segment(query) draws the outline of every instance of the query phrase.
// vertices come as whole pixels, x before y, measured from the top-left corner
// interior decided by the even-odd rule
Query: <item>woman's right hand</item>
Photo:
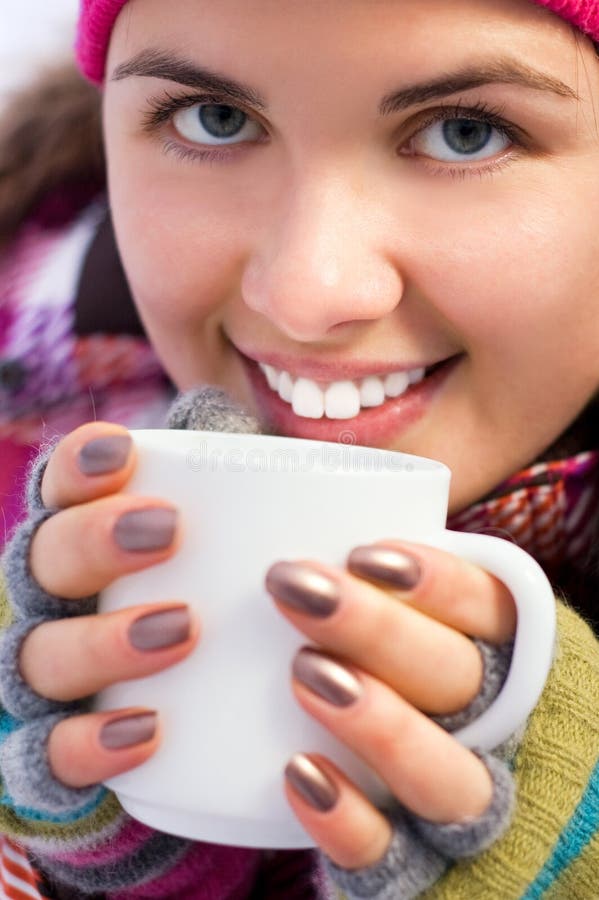
[[[75,603],[106,588],[117,577],[163,562],[175,554],[180,541],[176,510],[161,498],[129,496],[121,493],[136,465],[135,450],[126,427],[98,421],[77,428],[57,444],[47,464],[41,487],[43,505],[60,509],[38,528],[30,545],[30,567],[33,578],[48,593]],[[33,629],[23,643],[18,664],[22,678],[38,695],[53,701],[81,700],[116,682],[150,675],[183,660],[198,642],[199,623],[181,598],[165,598],[164,603],[142,605],[115,613],[78,616],[44,622]],[[158,747],[160,732],[156,711],[138,708],[74,715],[59,722],[51,732],[48,744],[48,759],[53,776],[68,787],[79,788],[93,785],[144,762]]]

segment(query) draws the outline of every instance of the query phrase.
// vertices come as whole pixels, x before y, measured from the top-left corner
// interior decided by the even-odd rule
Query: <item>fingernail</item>
[[[335,805],[339,796],[339,792],[335,784],[304,754],[296,754],[285,767],[285,776],[306,802],[313,808],[321,812],[329,812]]]
[[[403,589],[411,589],[415,587],[421,578],[421,569],[417,559],[403,552],[382,546],[371,545],[354,548],[349,555],[347,562],[348,569],[351,573],[370,581],[378,582],[383,585]]]
[[[304,564],[282,561],[272,565],[266,576],[266,588],[279,601],[287,607],[318,618],[325,618],[329,616],[337,609],[340,599],[338,586],[332,579],[317,571],[310,566]]]
[[[124,466],[128,457],[132,443],[130,435],[112,435],[91,440],[82,447],[76,460],[80,469],[85,475],[95,475],[104,474],[116,471]]]
[[[174,536],[177,518],[177,511],[171,508],[157,507],[155,508],[132,510],[120,516],[115,525],[113,533],[116,542],[121,549],[128,551],[148,551],[166,548],[171,544]]]
[[[120,749],[146,742],[152,739],[155,734],[157,717],[156,713],[143,713],[110,721],[103,726],[99,735],[101,744],[107,749]]]
[[[172,646],[188,640],[190,632],[190,619],[187,607],[182,607],[148,614],[142,616],[132,623],[128,631],[129,640],[132,646],[139,650],[146,651],[160,649]]]
[[[362,686],[356,677],[341,664],[329,657],[310,648],[302,648],[296,655],[292,668],[294,677],[318,696],[337,707],[346,707],[357,701],[362,694]]]

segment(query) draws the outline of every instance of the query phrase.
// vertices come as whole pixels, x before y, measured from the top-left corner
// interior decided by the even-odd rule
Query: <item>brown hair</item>
[[[30,84],[13,92],[0,119],[0,248],[8,242],[20,225],[44,197],[60,186],[96,183],[100,185],[105,182],[105,163],[101,127],[101,97],[99,91],[82,77],[73,62],[69,60],[41,70]]]

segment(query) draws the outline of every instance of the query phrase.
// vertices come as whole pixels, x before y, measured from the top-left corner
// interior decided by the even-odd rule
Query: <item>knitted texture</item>
[[[64,703],[47,699],[34,692],[22,678],[18,663],[22,644],[31,631],[38,625],[48,620],[44,615],[15,622],[0,634],[0,698],[3,708],[15,718],[25,721],[54,713],[81,710],[81,702]],[[26,765],[29,766],[29,758],[25,756]]]
[[[168,427],[172,429],[185,430],[231,432],[247,434],[257,434],[262,431],[258,420],[234,403],[225,391],[218,387],[207,385],[188,391],[179,395],[170,407],[167,418]]]
[[[59,442],[60,436],[55,436],[54,438],[46,442],[40,447],[37,455],[31,462],[27,478],[26,497],[27,508],[30,512],[45,509],[41,494],[41,487],[44,474],[52,451]]]
[[[39,876],[34,870],[26,854],[20,846],[4,837],[3,845],[0,851],[0,896],[12,900],[30,900],[41,897],[42,884]]]
[[[66,717],[65,712],[32,720],[22,727],[12,732],[0,747],[0,766],[5,791],[10,797],[14,804],[20,807],[36,807],[41,813],[53,815],[68,813],[84,808],[97,799],[102,792],[102,788],[96,785],[78,789],[68,788],[54,778],[49,768],[46,746],[51,730]]]
[[[493,796],[488,808],[479,818],[463,823],[438,825],[425,821],[396,807],[390,816],[393,827],[393,838],[384,859],[375,866],[356,871],[344,870],[328,861],[327,866],[332,877],[348,899],[367,898],[371,900],[411,900],[437,881],[449,866],[451,860],[474,856],[491,845],[507,827],[514,805],[514,785],[509,772],[502,762],[490,754],[478,752],[479,758],[485,763],[493,781]]]
[[[452,530],[489,534],[512,541],[536,559],[550,577],[555,576],[559,582],[559,568],[566,560],[581,567],[592,548],[597,507],[599,507],[599,451],[593,450],[579,453],[572,457],[537,463],[517,473],[496,486],[488,497],[449,517],[447,525]]]
[[[344,900],[410,900],[421,895],[423,890],[437,882],[449,865],[448,861],[431,846],[423,842],[411,827],[408,816],[398,808],[390,818],[393,826],[393,836],[384,859],[373,867],[355,871],[345,870],[328,861],[327,869],[330,876],[341,891]]]
[[[478,639],[474,639],[474,643],[480,653],[483,665],[483,672],[481,688],[470,704],[462,710],[452,714],[432,716],[434,720],[446,730],[452,732],[462,728],[474,721],[487,709],[499,693],[506,679],[510,666],[513,650],[513,641],[509,641],[498,647]]]
[[[105,76],[105,65],[111,33],[117,16],[128,0],[81,0],[75,47],[76,58],[81,71],[91,82],[101,85]]]
[[[559,641],[557,657],[540,700],[531,717],[514,761],[513,772],[517,787],[518,806],[510,828],[503,837],[475,859],[458,861],[433,887],[422,895],[422,900],[572,900],[590,900],[597,896],[597,875],[599,871],[599,719],[596,712],[599,704],[599,644],[588,625],[563,603],[558,603],[557,614]]]
[[[75,47],[77,61],[82,74],[93,83],[101,86],[105,77],[105,65],[111,33],[115,22],[121,10],[126,4],[127,0],[82,0]],[[595,0],[532,0],[575,26],[595,40],[599,39],[599,3]]]
[[[97,597],[93,596],[74,602],[57,597],[46,592],[33,580],[29,566],[29,548],[36,531],[58,510],[42,508],[31,513],[30,517],[19,527],[7,545],[2,560],[2,564],[7,580],[12,586],[12,598],[14,615],[16,620],[42,616],[46,618],[68,618],[84,614],[93,614],[97,605]]]
[[[131,428],[156,427],[163,422],[167,408],[175,393],[146,337],[104,332],[100,326],[97,333],[81,335],[75,330],[78,281],[89,246],[94,241],[99,222],[109,214],[104,194],[82,209],[77,206],[70,219],[47,224],[48,216],[39,212],[20,227],[7,252],[0,252],[0,359],[22,373],[22,378],[9,385],[0,377],[0,493],[1,497],[0,548],[24,515],[26,470],[37,452],[87,421],[100,420],[124,424]],[[44,211],[53,197],[72,198],[74,191],[62,185],[39,208]]]
[[[599,645],[590,628],[563,603],[558,603],[559,652],[541,699],[531,716],[513,764],[518,802],[512,824],[504,836],[474,858],[465,858],[450,865],[430,888],[419,893],[385,893],[381,883],[379,894],[360,892],[362,888],[350,884],[337,894],[337,900],[357,900],[362,896],[374,900],[408,900],[415,895],[421,900],[559,900],[591,900],[597,896],[597,874],[599,870],[599,722],[596,711],[599,700]]]
[[[437,825],[414,816],[411,817],[415,831],[440,853],[449,859],[459,859],[473,857],[490,847],[505,830],[513,811],[515,800],[514,783],[506,766],[492,754],[474,750],[476,754],[486,765],[493,783],[493,793],[491,801],[485,812],[475,819],[460,823]]]

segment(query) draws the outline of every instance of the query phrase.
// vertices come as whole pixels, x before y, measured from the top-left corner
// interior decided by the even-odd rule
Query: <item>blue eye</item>
[[[466,119],[457,119],[444,122],[442,126],[443,137],[454,152],[470,155],[480,152],[486,147],[494,130],[489,124]]]
[[[445,165],[434,170],[434,174],[463,178],[471,174],[481,177],[507,165],[514,157],[506,157],[504,151],[510,147],[516,154],[528,146],[525,132],[502,117],[502,110],[492,109],[482,102],[467,105],[461,103],[435,110],[398,152],[404,156],[421,157],[439,161]],[[263,125],[251,114],[212,95],[184,95],[177,98],[168,94],[162,97],[149,98],[149,111],[143,116],[143,130],[152,136],[168,125],[192,146],[188,146],[176,140],[163,140],[163,152],[184,160],[203,162],[226,162],[236,159],[236,144],[263,144],[268,134]],[[471,166],[470,163],[490,159],[488,166]],[[503,153],[503,158],[493,161],[492,157]]]
[[[409,143],[409,152],[444,162],[477,161],[487,159],[505,150],[514,142],[506,127],[481,119],[452,116],[446,112],[422,127]]]
[[[224,144],[236,143],[245,140],[254,140],[260,137],[262,131],[260,126],[249,118],[243,111],[228,105],[212,103],[208,104],[197,104],[186,109],[180,109],[173,115],[173,123],[178,132],[189,142],[213,146],[220,146]]]

